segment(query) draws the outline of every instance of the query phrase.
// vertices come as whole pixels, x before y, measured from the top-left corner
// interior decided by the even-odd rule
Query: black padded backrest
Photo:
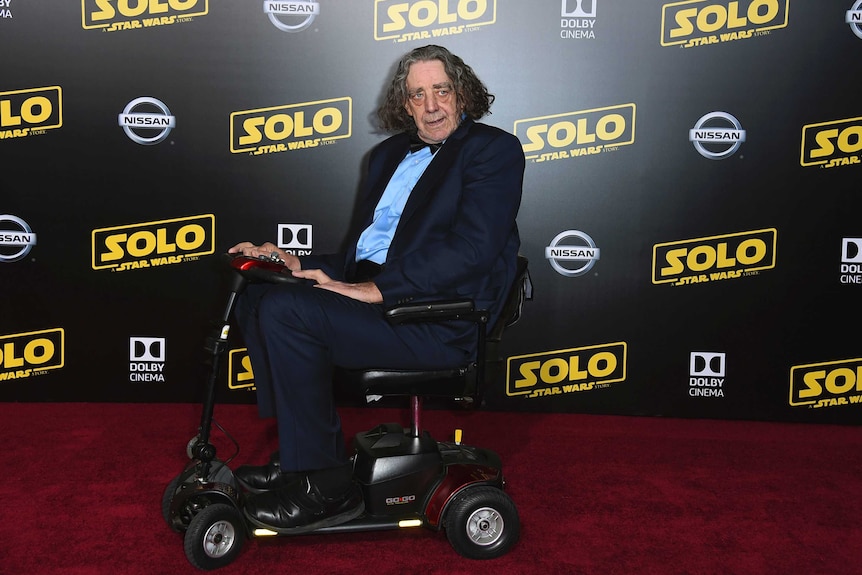
[[[504,330],[515,323],[520,319],[524,302],[532,299],[532,285],[529,273],[527,257],[518,254],[515,277],[498,319],[487,335],[489,341],[499,341]]]

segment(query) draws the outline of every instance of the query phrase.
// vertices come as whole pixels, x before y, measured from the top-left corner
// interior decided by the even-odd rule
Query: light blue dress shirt
[[[379,264],[385,263],[389,247],[404,208],[413,188],[432,160],[433,155],[427,146],[416,152],[408,153],[396,169],[375,209],[372,224],[363,231],[357,243],[356,260],[370,260]]]

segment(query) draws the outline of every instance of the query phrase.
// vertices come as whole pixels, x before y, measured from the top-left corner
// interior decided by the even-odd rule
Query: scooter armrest
[[[475,314],[475,306],[473,300],[465,299],[463,300],[449,300],[413,303],[396,306],[386,310],[385,317],[391,323],[396,325],[411,322],[448,321],[462,319],[476,321]]]

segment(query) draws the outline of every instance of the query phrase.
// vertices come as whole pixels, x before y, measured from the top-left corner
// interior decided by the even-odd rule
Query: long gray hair
[[[443,47],[434,45],[429,45],[415,49],[403,56],[398,65],[377,114],[382,129],[389,132],[416,132],[416,126],[412,117],[406,112],[405,105],[408,99],[406,80],[411,66],[417,62],[438,60],[443,63],[445,72],[452,82],[460,110],[470,118],[476,120],[490,113],[490,108],[495,98],[487,89],[471,68],[459,57],[453,54]]]

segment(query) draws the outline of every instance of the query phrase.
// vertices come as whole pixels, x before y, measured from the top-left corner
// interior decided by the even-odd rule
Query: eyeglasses
[[[451,98],[454,92],[452,85],[448,83],[434,86],[433,92],[438,102],[446,103]],[[419,106],[423,104],[427,95],[424,90],[418,90],[416,91],[408,92],[408,101],[415,106]]]

